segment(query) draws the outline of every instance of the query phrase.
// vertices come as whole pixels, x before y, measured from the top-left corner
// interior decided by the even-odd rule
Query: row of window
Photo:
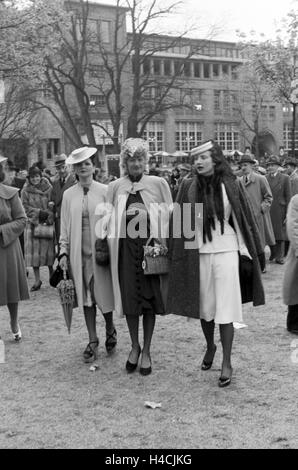
[[[238,76],[238,69],[239,65],[224,63],[214,63],[201,61],[189,60],[184,61],[180,59],[166,58],[147,58],[144,59],[141,69],[141,73],[145,75],[166,76],[170,77],[174,76],[178,76],[190,78],[211,79],[217,79],[222,78],[225,76],[233,80],[237,80]],[[134,58],[132,61],[133,72],[135,68]]]

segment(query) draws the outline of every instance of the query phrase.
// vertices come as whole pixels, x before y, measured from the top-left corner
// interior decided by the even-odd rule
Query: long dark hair
[[[223,154],[221,147],[218,144],[214,143],[210,151],[212,160],[215,163],[214,168],[214,173],[210,176],[196,175],[197,181],[198,202],[203,202],[203,242],[206,243],[206,240],[212,241],[212,229],[215,229],[215,217],[217,217],[220,223],[222,235],[224,232],[224,209],[222,191],[222,184],[225,177],[228,177],[233,179],[237,178],[233,174],[231,169]]]
[[[5,179],[5,172],[4,172],[2,164],[0,162],[0,183],[2,183]]]

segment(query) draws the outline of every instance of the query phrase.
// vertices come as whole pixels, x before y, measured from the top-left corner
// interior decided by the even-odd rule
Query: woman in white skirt
[[[195,158],[196,174],[193,179],[183,181],[177,197],[173,215],[173,235],[170,241],[171,266],[167,307],[167,312],[200,319],[207,345],[207,349],[201,365],[203,371],[211,368],[216,350],[214,339],[215,324],[219,324],[223,355],[221,374],[217,385],[224,387],[231,383],[232,374],[231,355],[234,331],[233,322],[242,322],[242,303],[252,301],[255,306],[264,304],[264,294],[258,257],[263,253],[255,220],[242,184],[232,173],[219,146],[211,140],[191,151]],[[241,286],[239,271],[239,259],[249,268],[250,274],[249,285]],[[192,236],[186,233],[187,220],[191,220]],[[201,203],[203,219],[198,218]],[[179,217],[175,216],[179,209]],[[202,220],[201,227],[198,220]],[[179,226],[181,234],[178,236]]]

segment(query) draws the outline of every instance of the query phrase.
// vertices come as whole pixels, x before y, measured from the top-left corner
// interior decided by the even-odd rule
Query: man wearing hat
[[[270,215],[270,209],[273,199],[270,187],[266,177],[254,171],[255,165],[255,161],[249,154],[244,154],[239,161],[243,176],[239,177],[243,183],[251,204],[257,223],[262,246],[264,251],[266,245],[271,246],[275,244],[275,240]],[[262,272],[266,273],[266,263],[265,254],[264,254],[261,261]]]
[[[271,254],[270,261],[276,260],[274,261],[279,264],[284,264],[284,250],[285,240],[287,240],[286,229],[286,216],[287,208],[291,198],[291,185],[289,176],[280,172],[279,167],[281,166],[279,158],[273,155],[269,157],[267,164],[267,169],[268,173],[266,177],[269,183],[273,198],[273,201],[270,210],[270,215],[276,242],[275,245],[270,245]]]
[[[290,178],[292,196],[293,196],[298,193],[298,175],[297,164],[297,160],[293,158],[289,158],[287,159],[286,159],[283,166],[285,167],[285,172]]]
[[[187,179],[192,177],[191,170],[191,165],[189,164],[185,163],[178,166],[180,174],[180,179],[179,177],[178,184],[180,185],[184,179]]]
[[[65,154],[62,154],[55,157],[54,163],[57,174],[52,183],[51,201],[54,205],[55,223],[56,244],[59,246],[60,230],[60,222],[61,208],[63,195],[65,191],[76,183],[76,179],[74,175],[69,173],[68,169],[66,165],[66,158],[67,158]]]

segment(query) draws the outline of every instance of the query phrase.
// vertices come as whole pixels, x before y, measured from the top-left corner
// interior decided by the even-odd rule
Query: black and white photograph
[[[298,449],[296,406],[298,367],[298,95],[298,1],[191,0],[0,0],[0,450],[97,449],[99,465],[133,468],[197,465],[201,450],[279,450]]]

